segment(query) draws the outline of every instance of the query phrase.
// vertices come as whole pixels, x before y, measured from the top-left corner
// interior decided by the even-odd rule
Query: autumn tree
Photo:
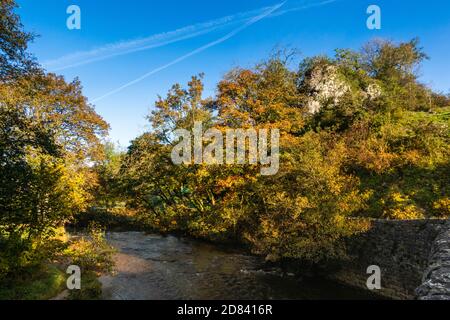
[[[0,280],[14,272],[18,272],[32,265],[39,265],[42,260],[47,257],[42,248],[58,226],[63,226],[74,213],[87,207],[92,197],[91,190],[96,180],[87,164],[102,158],[101,137],[106,134],[108,126],[94,110],[83,95],[79,81],[68,82],[62,77],[47,73],[36,66],[26,50],[28,41],[32,39],[31,35],[23,31],[19,18],[14,12],[15,2],[7,0],[0,3],[0,201]]]
[[[155,110],[149,118],[154,129],[134,140],[122,162],[121,174],[129,205],[138,210],[156,230],[183,232],[192,236],[222,241],[231,239],[250,245],[254,251],[270,259],[295,258],[314,262],[343,258],[345,254],[345,239],[366,230],[369,225],[367,218],[409,219],[449,215],[448,167],[449,163],[448,97],[434,92],[418,81],[417,69],[426,57],[416,40],[400,44],[384,41],[371,42],[360,51],[338,49],[334,57],[318,56],[304,59],[297,69],[290,68],[287,60],[280,56],[274,56],[252,68],[230,70],[218,84],[216,97],[203,99],[201,77],[194,77],[185,88],[177,84],[155,103]],[[212,128],[222,131],[239,128],[280,129],[280,169],[274,176],[261,176],[258,164],[220,165],[190,164],[174,165],[169,156],[176,141],[173,132],[177,129],[192,129],[195,121],[203,121],[205,130]]]
[[[120,170],[124,156],[124,152],[120,150],[120,147],[109,141],[108,141],[103,144],[103,155],[102,159],[96,161],[96,162],[92,169],[93,172],[96,176],[96,184],[94,188],[94,204],[107,210],[116,207],[121,201],[125,200],[120,189],[121,178],[120,177]]]

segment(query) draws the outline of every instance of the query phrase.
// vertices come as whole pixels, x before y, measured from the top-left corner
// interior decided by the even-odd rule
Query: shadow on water
[[[107,241],[119,251],[115,256],[116,268],[114,276],[104,276],[100,279],[103,284],[103,299],[128,299],[133,300],[162,299],[166,300],[173,299],[234,299],[239,300],[262,299],[371,299],[377,298],[368,291],[349,287],[323,279],[303,277],[286,274],[275,268],[267,268],[262,258],[240,253],[226,251],[205,243],[171,236],[149,235],[138,232],[127,232],[119,233],[113,232],[107,234]]]

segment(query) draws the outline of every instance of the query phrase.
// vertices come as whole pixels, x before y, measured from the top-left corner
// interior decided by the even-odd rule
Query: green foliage
[[[365,221],[351,219],[358,211],[364,209],[367,196],[358,189],[359,183],[357,178],[342,172],[342,167],[346,157],[344,144],[335,141],[333,134],[327,132],[317,133],[310,132],[297,139],[295,146],[292,142],[286,147],[283,159],[285,165],[279,175],[256,182],[260,199],[252,226],[246,230],[245,236],[250,241],[257,252],[267,255],[268,259],[289,258],[298,258],[314,262],[345,257],[344,238],[365,230],[368,226]]]
[[[121,162],[121,187],[127,198],[127,205],[147,217],[146,221],[154,228],[163,232],[178,232],[213,240],[236,240],[249,244],[255,252],[266,255],[268,259],[299,258],[315,262],[343,257],[345,238],[366,230],[369,225],[365,218],[411,219],[448,216],[449,146],[448,97],[434,92],[417,81],[417,68],[426,57],[416,40],[399,44],[383,41],[372,42],[359,51],[337,50],[335,58],[317,57],[305,59],[297,70],[289,70],[286,59],[276,56],[252,69],[234,69],[219,83],[216,98],[203,99],[201,77],[193,77],[186,88],[174,85],[165,98],[158,98],[155,110],[149,118],[154,130],[135,139]],[[174,165],[169,157],[174,142],[171,133],[180,128],[191,129],[195,121],[203,121],[204,129],[253,128],[280,129],[280,171],[274,176],[260,176],[258,165],[215,166],[211,165]]]
[[[112,257],[115,251],[106,241],[104,231],[98,224],[93,222],[90,225],[88,229],[88,238],[82,237],[69,243],[68,247],[64,250],[63,254],[69,259],[71,263],[80,267],[83,274],[86,272],[94,272],[98,274],[102,272],[111,272],[113,268],[113,261]]]
[[[95,176],[87,164],[102,158],[101,136],[106,134],[108,126],[95,112],[82,93],[81,83],[76,79],[67,83],[64,78],[41,70],[34,62],[32,57],[27,51],[28,42],[33,39],[32,35],[23,31],[19,17],[13,12],[17,4],[12,0],[0,1],[0,261],[0,283],[20,283],[21,278],[29,279],[32,273],[38,272],[63,250],[64,244],[55,238],[56,230],[65,224],[75,212],[86,209],[90,205]]]
[[[118,150],[118,148],[112,142],[106,142],[104,145],[104,156],[101,160],[97,161],[93,169],[97,179],[93,191],[95,207],[100,207],[106,210],[112,210],[120,205],[120,203],[124,201],[122,194],[120,191],[120,184],[119,173],[121,164],[124,153]]]
[[[56,231],[51,232],[51,234],[41,235],[32,235],[29,233],[25,233],[18,231],[8,231],[3,228],[0,231],[0,283],[4,284],[24,277],[27,278],[34,272],[41,269],[43,265],[51,262],[64,247],[64,243],[56,237]]]
[[[100,282],[97,277],[97,273],[90,271],[83,273],[81,280],[81,290],[70,290],[68,298],[70,300],[96,300],[100,299],[102,292],[102,286]]]
[[[51,266],[43,270],[39,270],[27,278],[18,280],[12,283],[5,285],[4,283],[0,288],[0,300],[47,300],[53,298],[65,288],[66,282],[66,276],[64,272],[55,267]]]
[[[45,261],[34,257],[40,246],[30,250],[35,241],[44,242],[52,237],[56,228],[65,224],[75,212],[86,209],[92,197],[90,191],[93,178],[85,163],[86,157],[90,154],[93,160],[100,140],[92,135],[103,127],[103,121],[89,110],[85,113],[82,105],[80,110],[69,101],[64,105],[65,95],[78,94],[67,90],[79,90],[75,87],[65,87],[59,92],[51,89],[49,94],[44,93],[46,87],[40,87],[40,94],[24,92],[24,85],[32,80],[37,87],[38,79],[19,80],[15,83],[0,83],[0,228],[6,235],[2,240],[11,242],[4,254],[10,257],[2,261],[5,269],[19,273],[27,263],[15,261],[15,257],[27,257],[34,262]],[[78,111],[71,112],[72,115],[80,111],[79,119],[64,116],[61,108],[67,111],[71,108]],[[57,85],[67,86],[59,78]],[[80,144],[84,144],[83,149],[78,148]],[[52,105],[53,99],[58,100]]]
[[[125,155],[109,143],[100,143],[109,128],[82,94],[80,81],[66,82],[64,78],[39,69],[25,49],[33,36],[23,31],[19,17],[14,13],[15,1],[5,0],[0,3],[0,253],[0,280],[38,269],[62,250],[58,241],[53,241],[57,228],[71,220],[75,212],[89,212],[78,221],[100,212],[93,220],[104,221],[107,226],[124,222],[144,225],[163,232],[181,232],[192,236],[221,241],[230,240],[243,242],[269,259],[299,258],[315,262],[343,257],[345,238],[367,230],[366,218],[409,219],[449,216],[449,115],[450,97],[435,92],[418,81],[417,71],[426,56],[416,39],[399,44],[378,40],[367,44],[361,51],[337,50],[334,57],[321,56],[304,59],[296,69],[290,68],[290,59],[278,54],[252,68],[232,70],[218,83],[216,97],[203,99],[202,75],[192,77],[186,88],[176,83],[164,97],[159,97],[149,118],[153,130],[135,139]],[[204,131],[212,128],[222,131],[238,128],[280,129],[280,169],[275,176],[261,176],[260,165],[173,165],[170,155],[175,142],[173,132],[177,129],[192,129],[196,121],[202,121]],[[70,242],[64,253],[89,274],[85,292],[79,293],[78,298],[97,296],[99,288],[92,275],[112,268],[112,251],[105,241],[101,230],[94,226],[89,238]],[[134,213],[132,217],[121,214],[124,204]]]
[[[15,0],[2,0],[0,3],[0,81],[9,80],[22,74],[31,71],[35,66],[31,56],[27,52],[28,42],[33,39],[33,35],[24,31],[19,16],[13,12],[17,5]]]
[[[87,237],[83,236],[79,238],[71,240],[67,248],[63,253],[66,260],[75,265],[80,266],[82,274],[80,290],[70,290],[68,300],[94,300],[100,298],[102,291],[102,286],[98,278],[99,274],[112,272],[114,264],[113,259],[113,255],[116,251],[105,241],[105,234],[103,229],[97,222],[91,222],[88,228],[88,233]]]
[[[97,223],[100,226],[108,230],[119,231],[127,231],[134,230],[139,231],[151,229],[151,224],[145,223],[148,217],[128,208],[117,206],[115,208],[107,209],[93,207],[84,212],[81,212],[75,215],[73,220],[70,225],[77,229],[85,230],[93,222]]]

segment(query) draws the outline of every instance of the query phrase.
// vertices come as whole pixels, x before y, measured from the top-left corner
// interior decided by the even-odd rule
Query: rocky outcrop
[[[373,80],[365,86],[357,87],[352,86],[346,76],[342,74],[337,66],[329,64],[320,64],[313,68],[309,76],[305,81],[303,85],[305,90],[308,94],[308,98],[306,106],[308,113],[313,114],[317,113],[326,105],[330,105],[334,107],[340,104],[344,96],[348,94],[354,97],[359,97],[361,103],[365,101],[372,101],[381,97],[383,93],[380,85]]]
[[[450,300],[450,222],[447,222],[445,227],[435,240],[430,255],[428,268],[424,272],[422,283],[416,290],[416,295],[419,300]]]
[[[307,88],[311,93],[307,105],[308,112],[312,114],[319,112],[321,108],[322,102],[331,100],[335,104],[339,104],[340,98],[350,91],[350,86],[345,83],[345,82],[339,74],[336,67],[332,65],[327,65],[325,66],[319,66],[313,69],[311,76],[306,82]]]

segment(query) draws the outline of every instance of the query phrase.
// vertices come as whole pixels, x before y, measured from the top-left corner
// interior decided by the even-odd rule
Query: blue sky
[[[320,54],[332,54],[335,48],[358,48],[372,38],[380,37],[398,41],[406,41],[417,36],[431,59],[424,64],[421,70],[421,80],[440,92],[450,92],[450,65],[448,55],[450,51],[450,0],[413,1],[401,0],[289,0],[276,10],[271,12],[282,0],[229,0],[225,1],[185,0],[146,1],[142,0],[113,1],[108,0],[18,0],[20,7],[17,11],[21,16],[26,29],[40,35],[29,48],[47,69],[64,75],[68,81],[78,76],[84,87],[84,94],[95,104],[97,112],[111,125],[110,139],[127,146],[129,141],[149,129],[145,117],[152,108],[158,94],[164,95],[173,83],[185,84],[191,76],[201,72],[205,73],[205,95],[213,95],[217,83],[230,68],[238,66],[249,67],[268,56],[276,47],[285,46],[299,49],[303,57]],[[381,7],[382,21],[382,30],[369,30],[366,26],[366,9],[371,3]],[[81,8],[81,30],[70,30],[66,27],[67,7],[74,4]],[[150,72],[147,77],[99,100],[103,96]]]

